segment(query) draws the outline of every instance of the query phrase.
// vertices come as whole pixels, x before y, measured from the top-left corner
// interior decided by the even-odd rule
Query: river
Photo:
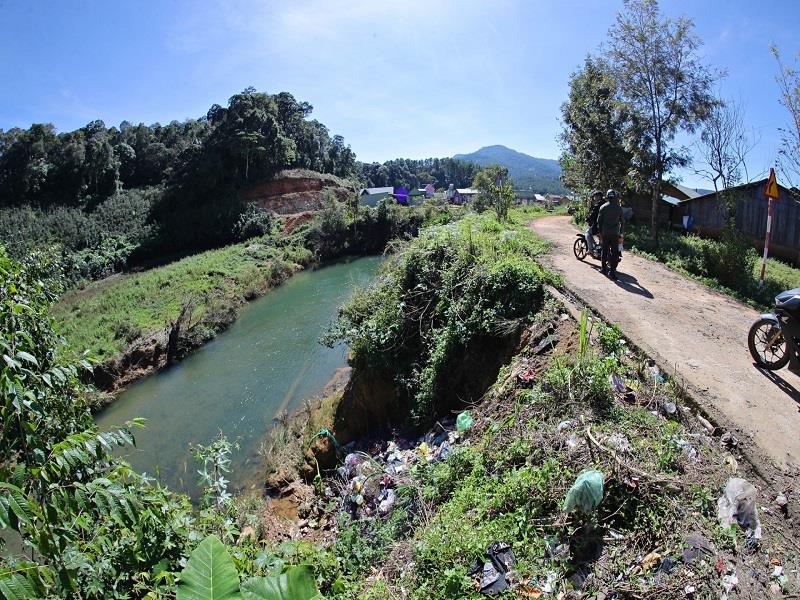
[[[367,284],[375,275],[383,257],[365,257],[342,261],[296,274],[281,286],[245,306],[231,327],[179,363],[133,384],[96,418],[100,430],[108,430],[136,417],[147,418],[147,429],[136,431],[136,448],[125,450],[123,454],[135,469],[155,477],[171,488],[197,497],[197,465],[189,447],[213,442],[220,431],[239,446],[232,456],[231,489],[242,489],[257,480],[261,461],[258,452],[260,443],[272,425],[274,417],[284,409],[291,411],[304,399],[316,396],[346,362],[346,347],[326,348],[317,341],[336,316],[337,309],[352,293],[355,287]]]

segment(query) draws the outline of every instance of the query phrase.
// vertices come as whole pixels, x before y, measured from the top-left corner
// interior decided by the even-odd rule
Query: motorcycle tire
[[[573,251],[575,256],[578,260],[583,261],[588,253],[588,247],[587,243],[584,238],[577,238],[574,243],[573,247]]]
[[[774,321],[764,318],[757,320],[751,327],[748,336],[748,347],[752,357],[758,366],[768,370],[778,370],[784,367],[788,364],[790,358],[788,345],[781,331],[779,339],[782,343],[783,352],[781,356],[774,360],[770,360],[766,355],[762,356],[755,344],[759,341],[766,341],[768,335],[770,337],[775,333],[771,330],[775,329]],[[759,338],[759,332],[762,332],[763,338]],[[775,356],[774,351],[771,355]]]

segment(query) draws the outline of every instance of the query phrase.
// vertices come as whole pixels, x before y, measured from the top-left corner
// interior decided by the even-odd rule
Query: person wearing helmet
[[[597,232],[597,218],[599,210],[603,202],[603,195],[602,191],[595,189],[591,195],[591,203],[589,212],[587,216],[587,223],[588,227],[585,233],[585,238],[588,246],[589,254],[593,253],[596,243],[594,237]]]
[[[601,258],[602,266],[601,273],[609,276],[612,280],[617,281],[616,269],[619,259],[617,252],[618,239],[621,232],[623,213],[615,190],[609,189],[606,194],[606,201],[599,210],[597,220],[597,228],[601,237]]]

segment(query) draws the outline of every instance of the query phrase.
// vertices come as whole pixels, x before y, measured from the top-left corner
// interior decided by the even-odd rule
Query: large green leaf
[[[242,594],[245,600],[309,600],[321,598],[316,586],[313,574],[307,566],[296,566],[288,569],[285,573],[275,577],[257,577],[249,579],[241,585]]]
[[[26,578],[19,574],[8,574],[10,575],[0,577],[0,593],[8,600],[34,600],[40,597],[35,591],[31,582]]]
[[[225,547],[216,535],[208,535],[191,554],[187,563],[180,576],[180,582],[177,592],[177,600],[238,600],[242,597],[239,593],[239,577],[235,566]]]

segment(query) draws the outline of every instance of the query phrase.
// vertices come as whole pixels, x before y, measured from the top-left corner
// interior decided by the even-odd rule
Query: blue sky
[[[97,117],[112,125],[124,120],[149,123],[202,116],[213,103],[224,104],[231,95],[250,85],[267,92],[287,91],[315,106],[314,116],[345,138],[362,161],[446,156],[497,143],[543,158],[558,157],[559,107],[566,97],[568,77],[588,53],[598,49],[623,2],[619,0],[491,0],[406,0],[182,1],[0,0],[0,73],[0,129],[51,121],[61,131],[74,129]],[[660,3],[665,14],[692,16],[708,63],[729,72],[719,86],[721,95],[744,103],[748,123],[760,141],[748,160],[751,178],[774,164],[778,146],[777,128],[789,120],[778,100],[776,65],[768,47],[775,42],[789,59],[800,49],[800,2],[793,0],[757,3],[747,0],[711,1],[671,0]],[[688,185],[705,185],[699,177],[687,171],[682,177]]]

